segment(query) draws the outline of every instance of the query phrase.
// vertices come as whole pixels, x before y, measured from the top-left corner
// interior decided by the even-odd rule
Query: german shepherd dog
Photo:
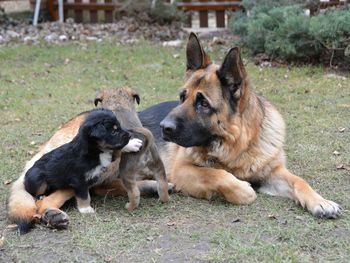
[[[256,198],[256,194],[251,184],[257,186],[258,191],[271,195],[287,197],[293,199],[315,216],[325,218],[338,218],[341,213],[341,207],[333,201],[326,200],[318,194],[301,178],[287,170],[285,153],[283,149],[285,133],[285,125],[282,117],[273,105],[263,98],[252,91],[240,54],[239,47],[231,48],[220,66],[212,63],[209,57],[204,51],[196,35],[191,33],[188,41],[186,53],[187,57],[187,67],[184,84],[180,92],[180,104],[174,108],[174,102],[169,102],[154,106],[148,110],[147,115],[155,115],[153,122],[160,122],[164,140],[168,142],[161,144],[160,149],[170,180],[175,186],[175,190],[194,197],[210,199],[214,194],[221,194],[229,203],[240,204],[251,204]],[[147,119],[140,114],[141,120],[147,128]],[[151,124],[152,132],[159,133],[155,128]],[[164,113],[168,114],[163,120]]]
[[[73,188],[77,202],[79,212],[84,213],[93,213],[94,211],[90,204],[89,188],[98,183],[104,179],[101,175],[105,172],[113,160],[114,152],[120,150],[129,143],[131,136],[126,130],[122,129],[116,117],[111,110],[104,109],[97,109],[90,112],[80,127],[78,133],[72,141],[59,147],[44,155],[26,172],[24,182],[25,188],[30,194],[36,197],[46,194],[55,190],[67,188]]]

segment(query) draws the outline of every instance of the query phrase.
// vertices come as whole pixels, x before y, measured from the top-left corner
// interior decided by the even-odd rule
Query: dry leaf
[[[3,184],[8,185],[12,183],[12,180],[7,180],[3,182],[5,183]]]
[[[0,248],[2,248],[4,244],[5,238],[4,240],[4,236],[3,235],[0,239]]]
[[[338,131],[342,133],[343,132],[345,131],[345,128],[343,127],[338,127]]]
[[[340,164],[335,167],[339,170],[345,170],[350,171],[350,165]]]
[[[31,145],[35,145],[37,143],[35,141],[31,141],[30,143]]]
[[[336,156],[340,155],[340,154],[336,149],[333,153],[333,155],[337,155]]]
[[[278,218],[274,215],[268,215],[268,218],[276,220]]]
[[[18,225],[16,224],[9,224],[11,225],[7,225],[6,229],[13,230],[17,229],[18,227]]]
[[[176,225],[176,222],[174,221],[170,222],[169,223],[168,221],[167,226],[172,226]]]
[[[242,221],[238,218],[234,219],[231,223],[237,223]]]

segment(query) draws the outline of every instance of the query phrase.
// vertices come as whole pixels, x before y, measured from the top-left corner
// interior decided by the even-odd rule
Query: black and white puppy
[[[58,189],[73,188],[76,196],[79,212],[84,213],[93,213],[94,211],[90,204],[89,188],[95,184],[101,181],[101,176],[112,161],[115,151],[120,150],[128,144],[131,147],[127,147],[126,151],[138,151],[141,145],[135,147],[135,143],[130,145],[129,142],[131,136],[127,131],[122,129],[115,115],[112,111],[105,109],[98,109],[90,111],[80,127],[78,133],[71,142],[63,145],[42,156],[26,173],[24,182],[25,188],[29,193],[36,197],[53,191]]]

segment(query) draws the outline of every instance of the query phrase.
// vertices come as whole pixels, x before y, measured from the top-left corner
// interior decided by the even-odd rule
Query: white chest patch
[[[97,177],[99,177],[102,173],[106,171],[107,167],[111,164],[112,160],[112,152],[104,152],[99,155],[100,163],[100,164],[93,169],[87,172],[85,175],[87,181],[92,180],[93,180]]]

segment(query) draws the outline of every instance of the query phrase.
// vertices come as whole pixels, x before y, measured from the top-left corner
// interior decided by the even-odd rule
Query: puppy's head
[[[97,96],[94,101],[96,107],[97,106],[99,102],[103,108],[107,108],[110,109],[115,112],[121,109],[126,109],[131,110],[136,112],[135,103],[140,104],[140,97],[135,91],[128,87],[122,87],[122,88],[106,90],[101,91]]]
[[[101,151],[110,150],[117,150],[122,148],[128,143],[130,139],[130,135],[128,132],[121,128],[120,124],[112,111],[105,109],[97,109],[90,112],[84,122],[79,131],[83,137],[87,140],[89,144],[91,143],[97,146]]]

